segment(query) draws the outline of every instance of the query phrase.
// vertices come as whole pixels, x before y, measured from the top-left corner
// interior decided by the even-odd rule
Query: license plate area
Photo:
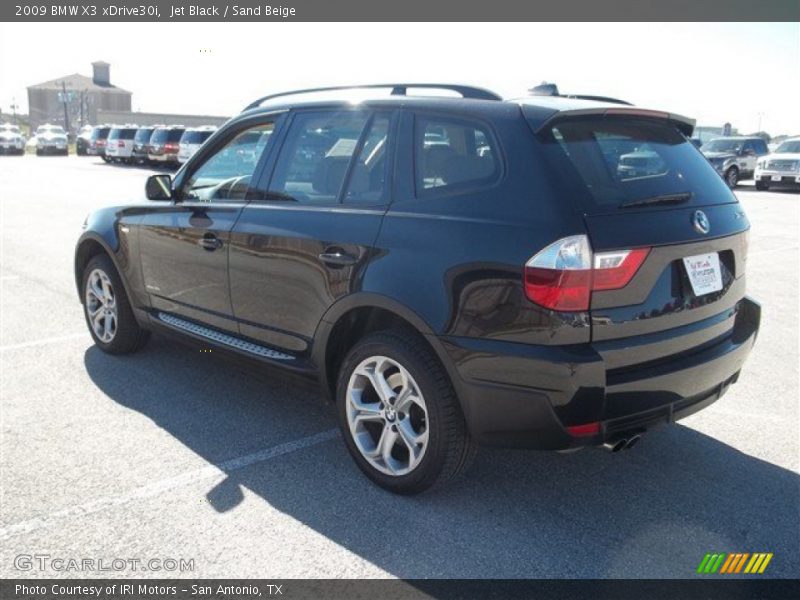
[[[684,257],[682,260],[690,285],[695,296],[701,296],[722,290],[723,286],[722,273],[719,256],[718,252],[714,252]]]
[[[778,175],[773,175],[772,177],[771,175],[771,180],[776,182],[780,182],[782,178],[782,176]]]

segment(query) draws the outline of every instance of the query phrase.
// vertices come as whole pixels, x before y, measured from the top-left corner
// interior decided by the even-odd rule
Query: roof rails
[[[407,95],[408,88],[450,90],[459,93],[464,99],[474,99],[500,101],[502,97],[493,92],[482,88],[464,85],[454,84],[408,83],[388,83],[384,84],[375,84],[313,88],[290,91],[268,95],[260,98],[245,107],[245,111],[259,106],[266,101],[281,97],[320,92],[367,89],[391,88],[391,95]]]
[[[632,105],[630,102],[605,96],[568,94],[568,95],[560,94],[556,84],[548,83],[543,83],[530,89],[529,92],[535,96],[546,96],[566,98],[587,100],[612,103],[626,105]]]

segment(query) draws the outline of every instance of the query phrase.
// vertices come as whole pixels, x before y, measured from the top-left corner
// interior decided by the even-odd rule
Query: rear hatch
[[[630,266],[629,278],[614,289],[595,289],[591,296],[590,309],[593,344],[605,361],[609,386],[641,376],[643,372],[681,359],[719,342],[732,333],[738,305],[746,290],[744,277],[749,223],[735,196],[687,137],[686,125],[652,113],[621,110],[611,114],[586,114],[553,118],[539,133],[547,148],[548,160],[570,187],[568,194],[582,214],[595,262],[595,278],[597,282],[598,253],[610,261]]]

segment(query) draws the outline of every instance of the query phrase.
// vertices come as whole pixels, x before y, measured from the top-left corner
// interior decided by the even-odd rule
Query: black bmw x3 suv
[[[618,100],[546,94],[506,101],[486,90],[464,86],[393,84],[294,92],[261,98],[225,124],[175,176],[153,175],[146,183],[147,201],[99,210],[88,216],[75,253],[75,278],[90,332],[101,350],[119,355],[140,349],[151,331],[167,332],[318,380],[325,397],[335,402],[343,438],[358,467],[374,482],[396,493],[418,493],[463,471],[478,445],[560,450],[599,445],[613,451],[631,447],[650,427],[678,420],[713,403],[735,382],[759,332],[760,306],[744,294],[749,222],[736,198],[690,140],[694,122],[674,114],[636,108]],[[424,97],[428,87],[446,88],[462,97]]]

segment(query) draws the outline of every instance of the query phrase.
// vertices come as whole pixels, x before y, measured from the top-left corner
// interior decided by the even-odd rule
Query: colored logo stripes
[[[773,553],[707,553],[702,560],[698,567],[696,572],[702,574],[737,574],[741,573],[748,574],[762,574],[773,557]]]

